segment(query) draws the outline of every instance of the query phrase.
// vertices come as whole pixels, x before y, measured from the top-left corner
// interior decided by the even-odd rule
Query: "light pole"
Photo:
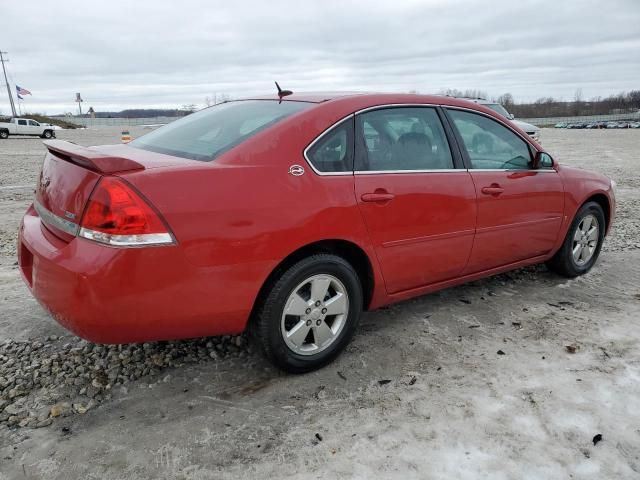
[[[5,66],[5,62],[9,61],[3,57],[3,53],[5,55],[8,53],[0,51],[0,62],[2,65],[4,76],[8,94],[13,117],[18,117],[15,106],[10,86],[8,82],[6,70]]]

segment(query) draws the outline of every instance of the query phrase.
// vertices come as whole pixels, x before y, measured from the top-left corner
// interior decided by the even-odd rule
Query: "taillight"
[[[150,245],[173,244],[174,239],[168,228],[154,209],[125,182],[113,177],[103,177],[95,188],[90,197],[80,224],[79,236],[94,241],[114,246],[141,246]]]

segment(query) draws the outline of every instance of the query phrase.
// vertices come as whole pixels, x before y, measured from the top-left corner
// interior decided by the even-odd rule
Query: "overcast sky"
[[[227,94],[235,98],[274,90],[273,80],[294,91],[354,90],[437,93],[447,88],[483,90],[493,97],[510,91],[518,102],[549,96],[573,100],[576,89],[581,87],[584,98],[609,95],[623,90],[640,89],[640,0],[575,1],[567,0],[401,1],[263,1],[161,0],[109,1],[34,0],[23,2],[3,0],[0,9],[0,50],[9,52],[9,81],[33,92],[24,101],[25,110],[55,113],[75,110],[74,94],[81,91],[85,109],[92,106],[99,111],[138,107],[176,107],[191,103],[203,105],[207,96]],[[0,113],[10,112],[5,90],[0,91]]]

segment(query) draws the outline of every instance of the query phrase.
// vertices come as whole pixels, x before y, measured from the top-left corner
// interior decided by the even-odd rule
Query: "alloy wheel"
[[[281,320],[281,333],[288,348],[299,355],[315,355],[325,350],[338,338],[346,323],[349,310],[349,299],[347,291],[343,283],[336,277],[326,274],[320,274],[311,276],[296,286],[290,294],[285,304]]]
[[[597,218],[592,214],[587,214],[579,223],[574,233],[572,244],[572,254],[575,265],[582,266],[590,261],[597,249],[599,238],[599,224]]]

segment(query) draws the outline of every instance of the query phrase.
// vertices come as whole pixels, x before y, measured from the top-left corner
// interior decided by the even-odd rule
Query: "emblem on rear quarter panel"
[[[304,169],[302,166],[298,165],[291,165],[289,169],[289,174],[293,175],[294,176],[300,176],[304,174]]]

